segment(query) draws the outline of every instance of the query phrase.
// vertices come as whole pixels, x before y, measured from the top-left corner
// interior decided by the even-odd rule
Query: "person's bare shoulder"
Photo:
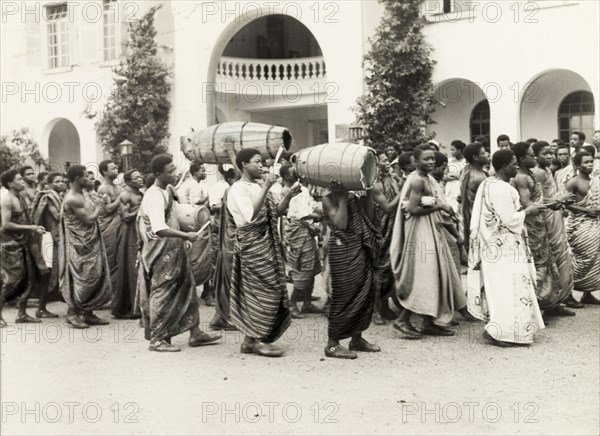
[[[2,188],[0,191],[0,206],[3,208],[12,209],[12,196],[10,192],[6,189]]]
[[[520,173],[516,173],[518,174],[513,178],[513,183],[516,188],[527,188],[529,187],[527,181],[528,177]]]
[[[573,178],[569,180],[568,180],[565,186],[566,191],[573,193],[577,192],[578,190],[578,178]]]
[[[110,194],[110,191],[108,186],[104,184],[101,184],[98,188],[97,193],[100,194]]]
[[[424,182],[422,177],[418,175],[416,175],[408,179],[409,185],[409,189],[420,193],[423,190],[424,186]]]
[[[119,193],[119,198],[122,204],[127,204],[131,201],[131,197],[129,192],[125,190]]]
[[[83,207],[85,203],[82,195],[74,194],[69,192],[65,197],[64,201],[66,205],[70,207],[71,209]]]

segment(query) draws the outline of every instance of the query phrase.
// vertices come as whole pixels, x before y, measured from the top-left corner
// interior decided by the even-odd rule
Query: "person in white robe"
[[[518,191],[509,184],[510,179],[517,174],[517,161],[512,150],[499,150],[493,156],[492,161],[497,176],[488,177],[479,187],[475,199],[471,222],[467,297],[469,313],[486,322],[483,335],[491,344],[503,347],[531,344],[535,335],[544,325],[535,292],[536,274],[533,258],[526,244],[526,229],[524,223],[526,215],[540,213],[545,206],[537,204],[533,204],[523,210],[520,203]]]

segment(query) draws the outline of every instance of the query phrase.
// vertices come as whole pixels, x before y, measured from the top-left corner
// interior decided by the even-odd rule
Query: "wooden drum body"
[[[337,184],[344,190],[353,191],[371,189],[376,181],[377,173],[377,159],[375,149],[352,143],[332,143],[319,145],[300,150],[292,156],[292,162],[295,166],[298,176],[304,181],[310,184],[327,188]]]
[[[292,136],[288,129],[278,126],[249,122],[227,122],[208,127],[207,129],[196,134],[191,138],[193,158],[207,164],[230,163],[229,158],[223,147],[226,142],[232,142],[236,151],[246,148],[255,148],[259,151],[263,159],[274,159],[280,147],[288,151],[292,143]]]
[[[210,210],[204,206],[199,206],[188,204],[184,204],[176,203],[176,211],[181,231],[190,232],[197,232],[208,222],[210,222],[211,218]]]

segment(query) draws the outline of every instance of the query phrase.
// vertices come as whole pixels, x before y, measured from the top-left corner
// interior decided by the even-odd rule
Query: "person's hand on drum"
[[[296,182],[290,189],[289,194],[292,197],[294,197],[301,193],[302,185],[299,183],[301,182]]]
[[[347,191],[344,190],[341,185],[337,180],[331,180],[329,189],[331,193],[337,196],[342,196],[347,194]]]
[[[195,242],[197,240],[198,236],[197,232],[186,232],[186,234],[185,239],[191,243]]]

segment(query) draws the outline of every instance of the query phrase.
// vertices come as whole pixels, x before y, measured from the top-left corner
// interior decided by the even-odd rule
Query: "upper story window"
[[[106,61],[117,59],[119,55],[120,42],[119,37],[119,32],[118,11],[117,12],[118,5],[116,0],[103,0],[103,60]]]
[[[442,12],[444,13],[448,13],[452,12],[453,2],[453,0],[443,0],[442,8]]]
[[[69,53],[68,14],[67,3],[47,6],[47,14],[48,60],[48,69],[60,68],[69,66]]]

